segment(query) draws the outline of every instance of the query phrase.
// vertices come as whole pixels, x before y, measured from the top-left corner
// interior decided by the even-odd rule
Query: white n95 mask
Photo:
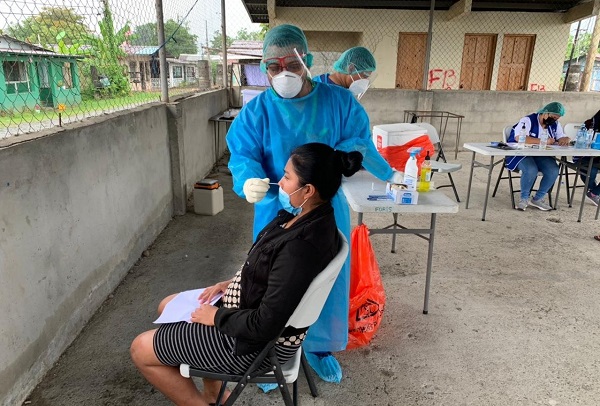
[[[272,78],[272,84],[273,88],[277,94],[283,98],[289,99],[294,97],[298,95],[301,90],[303,85],[303,81],[302,77],[294,73],[285,70]]]
[[[364,93],[369,89],[370,83],[369,79],[358,79],[360,80],[353,81],[353,82],[349,87],[350,92],[357,98],[360,99]]]

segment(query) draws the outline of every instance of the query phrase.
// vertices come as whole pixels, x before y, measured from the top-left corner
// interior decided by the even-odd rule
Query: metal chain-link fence
[[[216,75],[219,51],[212,44],[221,42],[221,1],[170,0],[163,3],[166,66],[161,66],[159,56],[157,7],[154,0],[64,0],[5,0],[0,3],[0,63],[0,139],[55,126],[101,114],[129,108],[161,99],[161,71],[166,72],[169,97],[184,93],[202,91],[223,86],[223,80],[217,81]]]
[[[0,3],[0,62],[0,139],[162,99],[160,73],[166,72],[169,98],[185,93],[203,91],[226,86],[232,89],[231,107],[240,107],[244,87],[268,87],[267,77],[259,70],[264,35],[269,24],[293,23],[305,31],[314,61],[311,71],[313,76],[332,71],[332,64],[344,50],[359,45],[371,49],[377,61],[377,78],[372,86],[384,89],[526,91],[573,91],[588,83],[582,90],[600,90],[600,67],[586,62],[589,45],[598,41],[593,34],[595,23],[584,0],[542,2],[437,1],[432,13],[429,1],[395,2],[396,9],[380,9],[364,1],[352,0],[343,3],[345,8],[324,7],[320,1],[277,0],[270,14],[266,4],[238,0],[225,0],[226,35],[223,39],[222,1],[166,0],[162,2],[165,40],[166,66],[160,65],[156,1],[152,0],[7,0]],[[227,71],[222,68],[224,38],[226,43]],[[592,77],[588,82],[582,81],[582,71]]]
[[[574,57],[570,57],[577,24],[573,25],[574,8],[583,2],[578,1],[528,2],[495,2],[473,1],[471,9],[460,9],[471,2],[437,1],[435,10],[432,14],[431,45],[428,52],[429,11],[427,2],[397,2],[403,9],[372,9],[360,8],[357,0],[357,8],[337,9],[299,7],[277,10],[278,22],[298,22],[308,36],[311,50],[315,57],[314,75],[330,70],[332,63],[342,51],[353,46],[360,45],[370,49],[376,57],[379,74],[374,86],[382,88],[421,89],[524,91],[554,91],[563,90],[569,60],[583,70],[594,25],[595,18],[581,21]],[[600,91],[600,66],[594,69],[591,89]]]

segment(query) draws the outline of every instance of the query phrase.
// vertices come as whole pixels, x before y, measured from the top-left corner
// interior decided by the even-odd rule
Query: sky
[[[164,20],[172,19],[180,23],[184,18],[191,33],[198,36],[199,45],[206,45],[208,34],[209,43],[215,31],[221,31],[221,0],[162,0]],[[73,9],[75,13],[84,17],[87,25],[91,28],[97,30],[97,24],[102,14],[102,0],[0,0],[0,29],[4,29],[8,26],[38,14],[45,7],[68,7]],[[155,0],[108,0],[113,14],[116,28],[121,28],[128,20],[134,26],[156,21]],[[240,29],[245,28],[248,32],[260,31],[260,25],[251,23],[241,0],[225,0],[226,29],[228,36],[234,37]]]

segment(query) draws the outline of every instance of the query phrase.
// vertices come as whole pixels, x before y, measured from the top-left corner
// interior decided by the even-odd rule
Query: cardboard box
[[[372,136],[373,141],[377,149],[386,148],[384,147],[403,145],[412,140],[420,136],[427,135],[427,130],[413,124],[407,123],[398,123],[394,124],[377,125],[373,127]]]
[[[399,204],[418,204],[418,199],[419,193],[414,190],[400,189],[394,188],[392,184],[388,183],[386,185],[386,193],[393,199],[394,203]]]

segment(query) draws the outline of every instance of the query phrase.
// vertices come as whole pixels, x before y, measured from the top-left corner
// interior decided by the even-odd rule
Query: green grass
[[[79,105],[73,106],[67,106],[61,117],[81,116],[81,118],[86,117],[88,113],[96,112],[100,112],[111,109],[132,107],[132,106],[160,100],[161,92],[136,92],[129,96],[112,98],[84,100]],[[15,126],[24,123],[30,123],[53,119],[58,119],[58,109],[44,107],[39,114],[34,111],[28,110],[21,112],[17,112],[10,114],[0,112],[0,127],[5,127]]]

